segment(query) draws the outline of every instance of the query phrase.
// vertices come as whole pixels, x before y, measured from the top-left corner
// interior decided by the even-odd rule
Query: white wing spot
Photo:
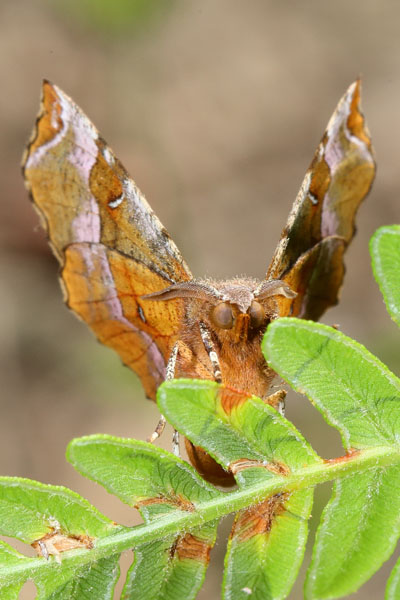
[[[119,197],[109,202],[108,201],[108,206],[113,209],[116,208],[123,202],[124,198],[124,194],[121,194]]]

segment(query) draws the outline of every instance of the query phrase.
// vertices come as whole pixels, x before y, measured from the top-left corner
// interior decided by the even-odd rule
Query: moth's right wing
[[[117,351],[124,363],[138,373],[148,396],[154,398],[157,387],[165,378],[165,366],[181,326],[183,315],[183,301],[178,298],[166,303],[141,300],[141,296],[163,289],[172,283],[193,279],[190,271],[174,243],[128,174],[87,117],[71,99],[57,87],[45,80],[41,108],[33,135],[24,157],[24,175],[35,206],[48,233],[50,244],[61,265],[61,275],[68,306],[89,325],[101,342]]]
[[[355,233],[355,217],[359,206],[371,188],[375,173],[375,165],[370,137],[360,107],[360,81],[356,81],[349,88],[340,101],[328,124],[327,128],[305,177],[266,275],[266,279],[282,279],[298,294],[295,299],[277,297],[280,316],[291,315],[317,320],[329,306],[336,304],[344,275],[344,254]]]

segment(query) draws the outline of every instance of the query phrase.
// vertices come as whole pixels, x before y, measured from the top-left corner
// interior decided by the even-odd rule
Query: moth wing
[[[179,251],[135,184],[91,122],[73,101],[57,87],[45,80],[41,108],[33,135],[26,151],[23,168],[27,186],[46,230],[53,250],[61,265],[61,275],[68,306],[88,324],[101,342],[115,349],[125,363],[138,373],[148,396],[154,398],[156,389],[164,378],[166,361],[178,334],[183,314],[182,300],[175,299],[167,303],[141,300],[140,296],[165,288],[175,282],[191,280],[192,276]]]
[[[344,254],[355,233],[355,217],[359,206],[371,188],[375,173],[375,165],[370,136],[360,108],[360,80],[351,85],[340,101],[328,124],[327,128],[305,177],[266,275],[267,279],[282,279],[298,294],[294,300],[278,297],[280,316],[292,315],[317,320],[327,308],[337,303],[345,271],[343,259]]]

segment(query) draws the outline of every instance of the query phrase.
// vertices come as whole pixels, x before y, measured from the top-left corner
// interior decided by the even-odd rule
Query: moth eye
[[[256,301],[252,301],[251,305],[248,311],[250,318],[250,324],[251,328],[258,328],[264,323],[265,319],[265,313],[264,309],[260,303]]]
[[[233,314],[231,306],[227,303],[223,302],[215,306],[212,311],[211,316],[214,323],[218,328],[225,329],[231,329],[233,325]]]

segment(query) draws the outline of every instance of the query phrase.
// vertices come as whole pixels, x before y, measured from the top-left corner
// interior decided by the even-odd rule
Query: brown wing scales
[[[369,191],[375,174],[375,166],[370,138],[360,107],[360,81],[351,85],[339,103],[330,121],[301,187],[267,273],[267,279],[281,279],[288,283],[298,295],[294,301],[278,297],[280,316],[292,314],[305,318],[318,319],[328,307],[336,304],[344,274],[343,255],[355,232],[355,216],[359,206]]]
[[[192,276],[177,248],[122,165],[100,137],[95,127],[73,101],[60,90],[48,82],[44,82],[42,104],[35,131],[25,157],[24,168],[25,177],[36,207],[48,232],[52,247],[62,267],[62,277],[68,304],[92,329],[100,341],[116,350],[124,362],[139,374],[148,396],[154,398],[156,389],[164,378],[165,365],[181,324],[183,301],[179,299],[166,303],[141,302],[139,296],[168,287],[170,283],[190,280]]]

